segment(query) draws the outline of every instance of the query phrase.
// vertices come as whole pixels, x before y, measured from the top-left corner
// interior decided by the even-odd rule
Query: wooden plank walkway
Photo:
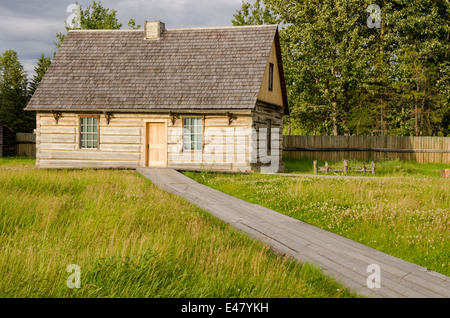
[[[138,168],[138,172],[150,180],[157,186],[169,192],[180,196],[233,226],[237,229],[243,231],[269,245],[277,252],[289,255],[300,261],[318,266],[326,274],[334,278],[345,286],[362,296],[367,297],[420,298],[450,298],[450,277],[441,274],[391,256],[364,245],[261,206],[249,203],[219,191],[200,184],[178,172],[172,169]],[[373,272],[367,270],[371,264],[379,265],[381,288],[369,288],[367,282]]]

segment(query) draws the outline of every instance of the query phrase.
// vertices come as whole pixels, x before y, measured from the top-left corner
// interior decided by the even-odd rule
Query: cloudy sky
[[[18,53],[19,59],[27,72],[31,77],[36,61],[42,52],[46,56],[52,56],[55,46],[53,42],[56,41],[56,33],[65,31],[65,22],[71,13],[67,11],[67,7],[76,2],[85,9],[93,1],[91,0],[0,0],[0,54],[7,50],[14,50]],[[241,6],[243,0],[102,0],[101,3],[103,7],[117,10],[118,21],[123,24],[122,28],[126,28],[130,18],[135,19],[136,23],[142,25],[145,20],[162,20],[168,29],[173,28],[223,26],[230,26],[233,15]]]

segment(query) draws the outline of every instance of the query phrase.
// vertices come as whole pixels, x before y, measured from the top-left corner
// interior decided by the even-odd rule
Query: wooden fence
[[[450,164],[450,137],[407,137],[385,136],[283,136],[283,149],[285,158],[295,158],[306,157],[310,159],[329,161],[355,160],[366,161],[366,162],[392,160],[415,161],[421,163],[441,163]]]
[[[32,133],[16,133],[16,156],[22,156],[35,158],[36,156],[36,135]]]
[[[410,137],[380,136],[283,136],[283,149],[285,158],[299,158],[304,156],[310,159],[329,161],[356,160],[369,162],[374,161],[395,160],[414,161],[422,163],[441,163],[450,164],[450,137]],[[36,135],[32,133],[16,133],[16,156],[36,157]]]

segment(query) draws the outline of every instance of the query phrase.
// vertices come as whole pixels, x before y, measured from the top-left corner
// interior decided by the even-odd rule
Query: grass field
[[[324,276],[316,268],[276,256],[263,245],[232,229],[226,224],[180,198],[162,191],[133,171],[101,170],[36,170],[32,159],[0,159],[0,297],[209,297],[355,297],[339,284]],[[69,264],[78,264],[81,272],[81,288],[69,289],[65,282],[71,273],[65,271]]]
[[[408,162],[396,160],[390,161],[382,161],[376,162],[376,176],[386,176],[397,177],[408,176],[423,177],[440,178],[440,170],[442,169],[449,168],[449,165],[439,163],[425,164],[414,162]],[[314,174],[313,165],[313,161],[304,157],[297,159],[284,159],[285,170],[287,173]],[[359,161],[348,161],[350,167],[361,167],[363,162]],[[334,162],[330,161],[328,166],[343,167],[343,161]],[[366,176],[371,176],[371,162],[365,162],[367,169]],[[348,174],[355,176],[363,176],[362,172],[354,172]],[[318,160],[318,166],[325,166],[325,161]],[[329,174],[334,175],[331,171]],[[343,175],[341,172],[337,174]]]
[[[288,177],[269,175],[261,175],[198,173],[185,174],[199,182],[247,201],[264,206],[311,224],[341,235],[407,261],[423,266],[446,275],[450,275],[450,180],[440,178],[439,171],[442,165],[423,165],[415,163],[395,162],[379,163],[379,173],[383,178],[372,177],[366,178],[325,178],[305,176],[301,177]],[[299,162],[289,160],[285,163],[288,171],[299,173],[311,173],[312,162],[305,159]]]

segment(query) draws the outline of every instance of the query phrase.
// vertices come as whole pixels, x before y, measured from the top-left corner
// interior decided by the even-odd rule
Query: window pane
[[[183,121],[184,128],[183,133],[183,150],[202,150],[202,118],[184,118]]]
[[[81,132],[86,132],[86,127],[85,122],[82,118],[81,125]]]
[[[80,120],[80,148],[97,148],[98,146],[97,133],[97,125],[98,119],[95,117],[81,117]]]
[[[200,142],[196,142],[195,144],[195,148],[193,149],[198,150],[202,150],[202,145],[201,140]]]

